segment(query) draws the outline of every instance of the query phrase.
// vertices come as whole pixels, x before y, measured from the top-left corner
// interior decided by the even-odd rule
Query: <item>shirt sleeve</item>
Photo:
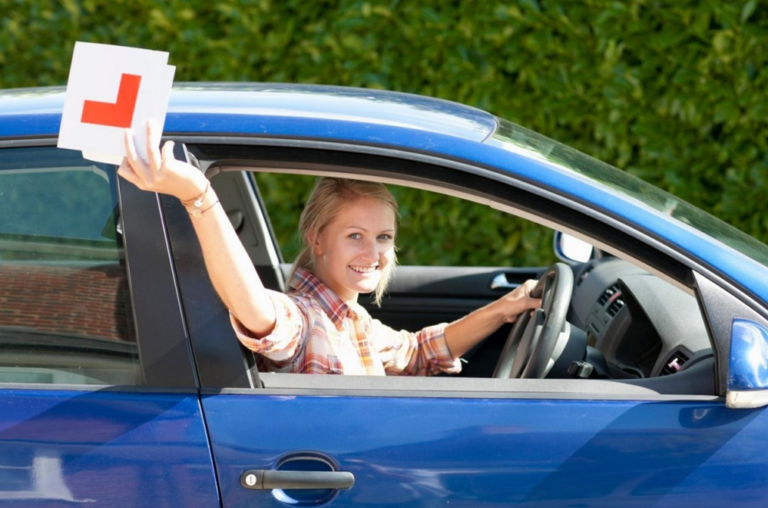
[[[276,321],[272,332],[263,337],[258,338],[249,330],[230,312],[230,321],[240,342],[247,348],[261,355],[278,364],[285,364],[290,362],[298,353],[307,330],[307,317],[300,307],[290,297],[278,292],[267,290],[275,309]]]
[[[418,332],[413,333],[405,330],[397,331],[385,325],[378,320],[373,320],[373,336],[387,375],[430,375],[442,372],[453,374],[461,372],[461,363],[459,359],[454,360],[445,340],[445,323],[427,327]]]

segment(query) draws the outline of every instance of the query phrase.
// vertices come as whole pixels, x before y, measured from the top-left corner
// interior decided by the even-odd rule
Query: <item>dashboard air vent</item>
[[[619,297],[616,297],[606,310],[607,314],[611,317],[615,317],[618,312],[624,307],[625,303],[623,299],[620,296],[621,293],[619,293]]]
[[[621,295],[617,285],[614,285],[605,290],[598,300],[599,305],[603,306],[607,303],[613,299],[617,297],[617,294]]]
[[[662,376],[676,373],[681,370],[683,365],[688,361],[689,357],[681,351],[677,351],[672,357],[665,365],[662,369],[661,374]]]

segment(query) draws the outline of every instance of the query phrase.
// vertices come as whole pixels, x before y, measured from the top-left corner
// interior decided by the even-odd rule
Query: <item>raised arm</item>
[[[155,125],[148,123],[146,132],[149,162],[145,162],[137,154],[130,130],[125,132],[126,156],[118,170],[119,175],[143,190],[171,195],[182,201],[189,211],[197,210],[202,213],[190,217],[201,246],[208,274],[220,298],[239,321],[257,337],[267,335],[274,328],[276,316],[272,301],[257,274],[251,260],[239,239],[208,181],[202,173],[188,163],[176,159],[173,155],[173,141],[166,142],[161,151],[159,147],[161,133]],[[193,203],[201,197],[203,202],[198,208]]]

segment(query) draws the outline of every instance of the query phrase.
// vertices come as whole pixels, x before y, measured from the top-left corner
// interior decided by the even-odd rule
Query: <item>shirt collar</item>
[[[313,274],[304,268],[296,267],[288,286],[296,291],[312,296],[340,331],[343,327],[343,322],[346,317],[356,317],[356,312],[348,305],[329,287]]]

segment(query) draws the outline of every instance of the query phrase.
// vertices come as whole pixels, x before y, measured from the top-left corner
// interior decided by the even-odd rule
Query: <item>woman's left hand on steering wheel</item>
[[[541,298],[531,296],[532,291],[537,287],[538,280],[527,280],[515,289],[492,304],[498,306],[501,310],[500,314],[504,323],[514,323],[522,313],[528,310],[534,310],[540,308],[541,304]]]
[[[566,321],[566,317],[573,289],[573,273],[570,267],[562,263],[557,263],[547,269],[541,279],[530,289],[526,290],[529,298],[532,293],[537,296],[541,295],[540,308],[535,311],[530,318],[520,319],[511,330],[501,354],[493,375],[497,378],[544,378],[552,367],[555,356],[559,356],[570,329]]]

